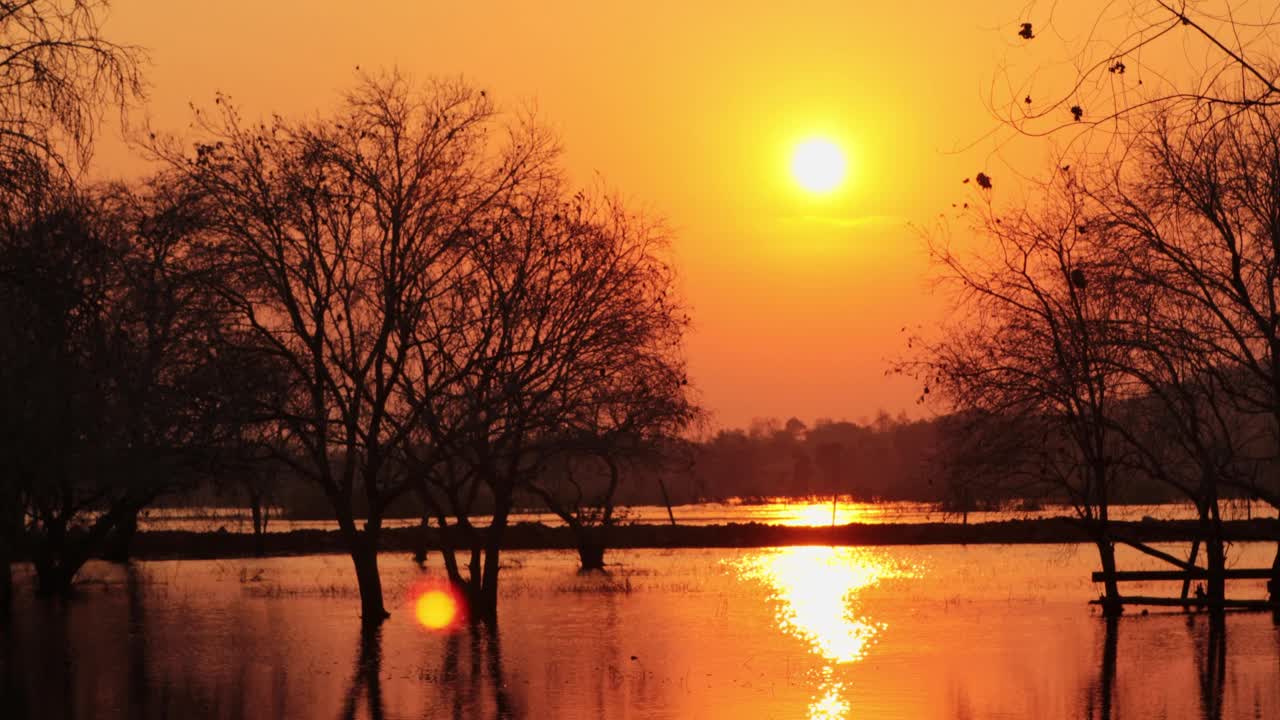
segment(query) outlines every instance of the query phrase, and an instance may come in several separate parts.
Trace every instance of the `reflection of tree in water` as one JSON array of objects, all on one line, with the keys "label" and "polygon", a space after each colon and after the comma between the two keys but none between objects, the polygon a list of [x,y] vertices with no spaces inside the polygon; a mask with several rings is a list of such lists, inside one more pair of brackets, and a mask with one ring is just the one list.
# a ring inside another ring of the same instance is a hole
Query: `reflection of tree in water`
[{"label": "reflection of tree in water", "polygon": [[[1200,717],[1206,720],[1221,720],[1223,700],[1225,690],[1226,644],[1225,615],[1221,613],[1210,613],[1206,616],[1188,616],[1186,622],[1190,637],[1195,649],[1194,656],[1199,684]],[[1098,682],[1090,688],[1090,697],[1097,701],[1088,705],[1088,717],[1109,720],[1117,714],[1114,709],[1118,660],[1118,634],[1121,617],[1104,618],[1105,626]]]},{"label": "reflection of tree in water", "polygon": [[1188,618],[1188,628],[1192,633],[1200,692],[1201,716],[1207,720],[1221,720],[1223,699],[1225,688],[1226,644],[1225,615],[1221,612],[1211,612],[1207,619],[1207,632],[1197,632],[1196,623],[1192,618]]},{"label": "reflection of tree in water", "polygon": [[510,719],[524,717],[523,713],[507,691],[498,632],[487,625],[476,624],[449,634],[445,642],[443,664],[439,679],[448,698],[452,717],[456,719],[475,717],[480,709],[492,703],[495,718]]},{"label": "reflection of tree in water", "polygon": [[17,717],[26,717],[29,712],[26,701],[26,693],[17,655],[17,639],[15,635],[15,626],[16,622],[12,613],[0,614],[0,684],[0,701],[10,711],[14,711]]},{"label": "reflection of tree in water", "polygon": [[145,579],[137,564],[129,564],[126,569],[127,617],[128,624],[127,645],[129,688],[129,703],[136,718],[146,716],[149,696],[149,680],[147,658],[147,642],[145,600]]},{"label": "reflection of tree in water", "polygon": [[[1103,617],[1104,631],[1099,680],[1090,690],[1090,697],[1096,697],[1098,713],[1097,717],[1101,720],[1110,720],[1113,714],[1118,648],[1118,631],[1120,618],[1116,616]],[[1088,703],[1089,717],[1093,717],[1093,705]]]},{"label": "reflection of tree in water", "polygon": [[352,681],[345,700],[341,716],[342,720],[354,720],[357,716],[357,710],[362,694],[366,699],[369,720],[382,720],[384,713],[380,679],[381,667],[381,625],[364,625],[360,635],[357,658]]}]

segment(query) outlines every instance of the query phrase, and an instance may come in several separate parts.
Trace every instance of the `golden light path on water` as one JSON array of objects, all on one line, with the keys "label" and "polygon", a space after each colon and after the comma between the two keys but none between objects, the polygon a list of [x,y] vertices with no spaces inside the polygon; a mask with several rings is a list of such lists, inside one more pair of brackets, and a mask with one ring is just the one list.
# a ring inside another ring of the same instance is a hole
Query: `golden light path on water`
[{"label": "golden light path on water", "polygon": [[786,508],[787,515],[781,519],[779,524],[794,526],[822,526],[832,524],[834,519],[834,524],[848,524],[862,521],[856,508],[852,508],[847,505],[839,508],[839,513],[833,513],[832,505],[826,503],[808,504],[809,505],[789,504]]},{"label": "golden light path on water", "polygon": [[812,652],[826,661],[818,691],[808,709],[811,720],[831,720],[848,717],[851,708],[844,697],[845,685],[837,678],[836,667],[862,660],[885,626],[860,613],[859,593],[888,577],[908,577],[915,574],[915,570],[892,562],[874,551],[860,548],[788,547],[755,553],[731,563],[741,579],[763,583],[770,591],[770,600],[776,604],[775,619],[781,630],[806,642]]}]

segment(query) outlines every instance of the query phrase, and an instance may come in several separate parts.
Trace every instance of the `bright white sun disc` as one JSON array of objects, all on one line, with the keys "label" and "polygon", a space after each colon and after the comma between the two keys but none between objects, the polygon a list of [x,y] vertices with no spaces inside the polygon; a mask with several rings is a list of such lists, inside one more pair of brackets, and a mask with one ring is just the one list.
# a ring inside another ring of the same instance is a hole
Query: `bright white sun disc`
[{"label": "bright white sun disc", "polygon": [[792,156],[791,172],[798,184],[806,190],[816,193],[826,193],[838,187],[843,181],[847,172],[847,162],[843,151],[833,142],[823,139],[811,139],[797,145]]}]

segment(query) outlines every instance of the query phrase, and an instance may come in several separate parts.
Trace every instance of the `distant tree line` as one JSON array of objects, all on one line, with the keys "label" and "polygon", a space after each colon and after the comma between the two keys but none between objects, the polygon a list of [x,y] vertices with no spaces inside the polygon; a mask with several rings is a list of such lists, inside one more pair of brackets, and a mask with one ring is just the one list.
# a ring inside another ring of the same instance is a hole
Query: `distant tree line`
[{"label": "distant tree line", "polygon": [[758,419],[746,429],[722,430],[696,446],[691,478],[700,498],[711,499],[847,495],[862,500],[936,500],[929,476],[927,461],[937,440],[935,422],[893,417],[882,411],[874,421],[861,423],[820,419],[810,427],[795,417],[784,422]]},{"label": "distant tree line", "polygon": [[[1025,486],[1009,481],[1009,467],[992,463],[985,466],[972,457],[971,445],[977,441],[967,415],[949,413],[915,420],[901,412],[895,417],[881,410],[874,419],[856,422],[818,419],[810,427],[794,416],[785,422],[769,419],[756,420],[746,429],[724,429],[689,445],[690,464],[669,481],[679,502],[831,497],[835,495],[863,502],[903,501],[935,504],[942,511],[961,513],[974,510],[1069,502],[1071,496],[1040,486]],[[1118,503],[1156,503],[1179,499],[1168,487],[1136,478],[1112,499]],[[660,502],[655,481],[634,486],[642,495],[627,494],[627,502],[652,504]],[[980,457],[1009,456],[984,450]],[[1010,436],[991,433],[990,443]]]},{"label": "distant tree line", "polygon": [[[1022,451],[1018,433],[989,430],[964,413],[917,419],[882,412],[872,421],[817,420],[811,428],[795,417],[785,421],[758,419],[745,429],[721,429],[699,439],[667,438],[661,451],[641,455],[621,451],[607,458],[584,454],[544,465],[530,485],[516,491],[514,500],[517,510],[554,513],[570,525],[599,523],[608,526],[628,521],[629,507],[780,500],[829,500],[836,494],[843,501],[924,503],[957,516],[980,510],[1005,510],[1071,503],[1071,495],[1043,483],[1026,481],[1027,473],[1009,461]],[[321,519],[329,517],[323,494],[284,469],[271,482],[220,480],[205,490],[171,496],[168,502],[179,505],[244,507],[251,513],[281,513],[284,519]],[[1114,504],[1154,504],[1181,501],[1184,496],[1171,486],[1132,472],[1110,500]],[[424,505],[411,494],[388,506],[387,516],[399,518],[421,517]],[[473,504],[476,515],[492,513],[492,497],[481,488]],[[248,491],[270,493],[266,507]],[[1246,492],[1228,492],[1227,497],[1245,498]],[[363,518],[364,506],[357,506],[357,515]]]}]

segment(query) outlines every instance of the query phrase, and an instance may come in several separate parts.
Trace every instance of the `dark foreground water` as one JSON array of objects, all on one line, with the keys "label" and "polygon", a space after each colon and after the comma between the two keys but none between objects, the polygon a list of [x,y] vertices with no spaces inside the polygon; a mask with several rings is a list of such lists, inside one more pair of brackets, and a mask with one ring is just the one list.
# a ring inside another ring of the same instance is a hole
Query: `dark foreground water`
[{"label": "dark foreground water", "polygon": [[[1216,628],[1204,616],[1169,613],[1125,616],[1111,627],[1085,604],[1098,591],[1087,579],[1097,560],[1088,548],[1054,546],[911,547],[617,552],[611,576],[578,577],[571,553],[514,552],[507,555],[499,632],[430,631],[417,624],[411,605],[424,574],[405,556],[382,559],[392,617],[375,635],[360,634],[352,570],[344,557],[138,563],[129,569],[92,564],[78,598],[55,604],[37,603],[25,594],[2,644],[3,718],[734,718],[1280,718],[1280,631],[1269,614],[1231,614]],[[1231,555],[1236,566],[1269,565],[1271,547],[1239,544]],[[1237,587],[1234,595],[1262,597],[1260,584]],[[1155,567],[1141,558],[1123,555],[1127,568]]]}]

